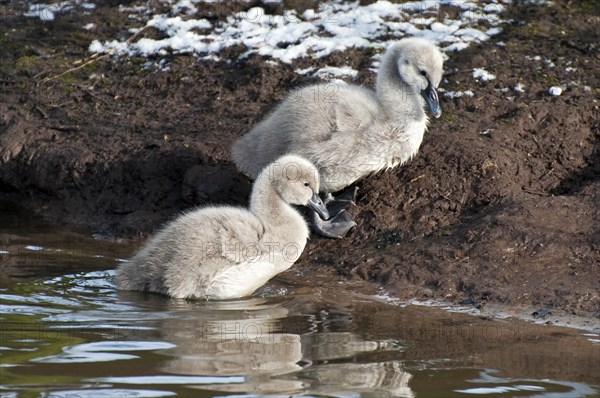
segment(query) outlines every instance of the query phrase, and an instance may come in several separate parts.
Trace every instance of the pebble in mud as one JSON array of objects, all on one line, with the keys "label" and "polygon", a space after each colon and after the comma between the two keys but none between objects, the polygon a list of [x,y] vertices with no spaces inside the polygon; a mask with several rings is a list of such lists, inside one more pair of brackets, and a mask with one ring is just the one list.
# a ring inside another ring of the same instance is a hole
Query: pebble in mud
[{"label": "pebble in mud", "polygon": [[548,93],[552,96],[559,96],[561,95],[563,91],[561,87],[555,86],[548,88]]}]

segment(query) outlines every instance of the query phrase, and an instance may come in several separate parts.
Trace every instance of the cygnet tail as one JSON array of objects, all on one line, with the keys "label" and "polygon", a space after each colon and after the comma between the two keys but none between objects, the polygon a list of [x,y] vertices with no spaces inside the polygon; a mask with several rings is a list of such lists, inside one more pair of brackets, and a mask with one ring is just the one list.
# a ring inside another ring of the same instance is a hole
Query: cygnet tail
[{"label": "cygnet tail", "polygon": [[239,139],[233,144],[231,152],[232,152],[232,159],[238,170],[245,174],[255,180],[263,167],[268,163],[261,161],[262,157],[259,155],[259,151],[257,147],[259,140],[250,132]]},{"label": "cygnet tail", "polygon": [[144,283],[143,278],[137,272],[137,270],[132,263],[123,264],[117,268],[115,276],[114,281],[118,289],[123,290],[143,290]]}]

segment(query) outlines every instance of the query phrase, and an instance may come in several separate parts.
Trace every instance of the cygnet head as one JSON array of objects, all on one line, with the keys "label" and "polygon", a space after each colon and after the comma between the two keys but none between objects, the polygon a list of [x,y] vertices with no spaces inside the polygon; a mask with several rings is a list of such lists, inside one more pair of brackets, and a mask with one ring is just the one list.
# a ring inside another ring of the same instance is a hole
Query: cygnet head
[{"label": "cygnet head", "polygon": [[441,80],[443,72],[443,56],[437,47],[431,42],[425,39],[419,38],[408,38],[399,41],[391,46],[388,50],[388,55],[391,51],[395,56],[397,70],[401,80],[411,87],[422,96],[433,116],[437,118],[440,117],[442,112],[439,103],[439,99],[436,90]]},{"label": "cygnet head", "polygon": [[293,155],[286,155],[279,158],[265,168],[264,173],[266,172],[275,190],[286,203],[310,207],[318,213],[322,219],[330,218],[323,202],[318,194],[319,190],[319,174],[317,168],[309,161],[301,157]]}]

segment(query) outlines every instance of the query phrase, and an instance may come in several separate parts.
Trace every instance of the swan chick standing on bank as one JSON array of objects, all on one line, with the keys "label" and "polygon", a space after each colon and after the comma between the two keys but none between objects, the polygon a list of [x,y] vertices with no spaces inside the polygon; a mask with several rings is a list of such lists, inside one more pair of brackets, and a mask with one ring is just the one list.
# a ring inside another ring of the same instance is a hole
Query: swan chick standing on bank
[{"label": "swan chick standing on bank", "polygon": [[[441,80],[443,69],[443,58],[438,48],[428,40],[417,38],[407,38],[394,43],[387,50],[382,59],[377,78],[376,92],[359,86],[340,83],[331,83],[305,87],[292,92],[270,115],[237,141],[232,146],[232,157],[239,170],[254,179],[269,162],[286,153],[294,153],[309,160],[319,169],[322,193],[337,192],[370,174],[402,164],[413,157],[420,147],[428,122],[424,109],[427,106],[436,119],[442,114],[436,90]],[[327,237],[342,237],[355,224],[347,213],[343,210],[328,222],[321,222],[318,217],[312,217],[314,231]],[[356,189],[342,199],[348,208],[353,202]]]},{"label": "swan chick standing on bank", "polygon": [[328,218],[327,210],[319,196],[319,176],[315,166],[301,157],[290,155],[279,158],[265,167],[256,180],[252,190],[249,209],[224,206],[220,207],[209,207],[189,212],[174,220],[148,242],[129,262],[122,265],[117,269],[116,278],[117,288],[125,290],[137,290],[161,293],[177,298],[231,299],[249,295],[275,275],[291,267],[301,254],[309,236],[309,229],[303,217],[290,205],[302,205],[310,207],[324,218]]}]

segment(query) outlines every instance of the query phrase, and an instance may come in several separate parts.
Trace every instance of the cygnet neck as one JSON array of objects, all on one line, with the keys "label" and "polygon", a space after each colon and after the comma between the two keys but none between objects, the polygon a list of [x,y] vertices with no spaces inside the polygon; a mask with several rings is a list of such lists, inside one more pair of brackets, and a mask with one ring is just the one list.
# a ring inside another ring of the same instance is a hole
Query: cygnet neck
[{"label": "cygnet neck", "polygon": [[404,123],[407,115],[411,115],[413,119],[419,120],[426,116],[423,110],[424,103],[417,88],[410,86],[400,77],[397,66],[398,52],[395,51],[387,54],[383,57],[377,76],[376,87],[376,94],[386,115],[392,119],[401,119]]},{"label": "cygnet neck", "polygon": [[263,172],[258,177],[254,184],[250,199],[250,211],[257,216],[263,225],[277,226],[282,224],[289,223],[288,215],[290,211],[294,211],[292,207],[284,201],[273,185],[272,180],[273,176],[268,173]]}]

